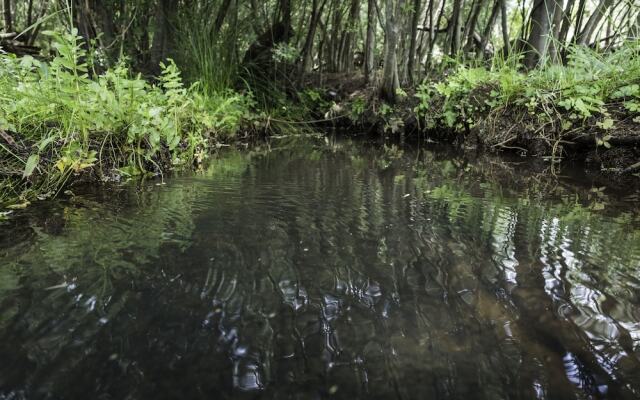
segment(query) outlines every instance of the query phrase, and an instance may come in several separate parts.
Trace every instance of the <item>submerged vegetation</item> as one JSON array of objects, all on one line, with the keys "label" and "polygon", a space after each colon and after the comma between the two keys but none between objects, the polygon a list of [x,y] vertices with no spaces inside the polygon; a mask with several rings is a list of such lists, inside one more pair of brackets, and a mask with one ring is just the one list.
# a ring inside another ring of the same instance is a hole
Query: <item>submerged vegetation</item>
[{"label": "submerged vegetation", "polygon": [[318,124],[325,126],[345,124],[358,131],[373,127],[389,136],[416,131],[448,141],[475,141],[489,149],[508,148],[557,160],[577,154],[607,168],[629,172],[640,170],[639,138],[640,116],[640,7],[632,2],[601,0],[529,0],[511,3],[505,0],[272,0],[268,1],[210,0],[185,1],[69,0],[57,2],[3,0],[0,49],[0,203],[22,208],[35,198],[55,195],[73,181],[108,181],[145,174],[161,175],[172,169],[189,167],[203,161],[214,146],[241,133],[281,131]]}]

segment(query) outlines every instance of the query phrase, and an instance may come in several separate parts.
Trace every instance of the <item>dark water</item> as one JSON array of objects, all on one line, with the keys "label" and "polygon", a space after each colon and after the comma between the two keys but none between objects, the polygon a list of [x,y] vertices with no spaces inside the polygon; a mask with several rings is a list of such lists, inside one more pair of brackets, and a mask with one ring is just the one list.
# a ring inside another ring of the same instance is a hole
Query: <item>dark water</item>
[{"label": "dark water", "polygon": [[640,192],[631,186],[603,186],[584,177],[537,175],[522,160],[474,159],[427,151],[413,152],[348,143],[307,140],[223,156],[202,173],[167,181],[125,185],[114,191],[92,192],[43,203],[0,223],[0,399],[329,399],[541,399],[640,399]]}]

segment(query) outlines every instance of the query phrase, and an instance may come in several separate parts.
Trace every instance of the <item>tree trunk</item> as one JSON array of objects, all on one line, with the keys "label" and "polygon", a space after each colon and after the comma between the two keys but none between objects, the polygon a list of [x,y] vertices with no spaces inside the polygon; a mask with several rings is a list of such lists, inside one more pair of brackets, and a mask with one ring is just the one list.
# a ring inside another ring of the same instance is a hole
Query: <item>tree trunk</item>
[{"label": "tree trunk", "polygon": [[422,7],[421,0],[414,0],[413,4],[412,17],[410,36],[410,43],[407,68],[409,84],[413,84],[415,81],[414,77],[415,61],[417,41],[417,30],[420,16],[420,12]]},{"label": "tree trunk", "polygon": [[341,71],[350,71],[353,66],[353,57],[352,44],[355,34],[355,28],[358,22],[360,6],[360,0],[352,0],[351,3],[346,29],[343,36],[344,39],[341,48]]},{"label": "tree trunk", "polygon": [[320,0],[313,0],[312,9],[309,26],[302,53],[302,69],[303,73],[310,72],[312,68],[313,60],[313,46],[316,34],[318,24],[322,16],[323,10],[327,0],[322,0],[322,4],[318,4]]},{"label": "tree trunk", "polygon": [[578,6],[576,18],[576,23],[574,28],[573,39],[574,44],[577,41],[579,32],[582,30],[582,23],[583,21],[586,4],[586,0],[580,0],[578,4]]},{"label": "tree trunk", "polygon": [[465,47],[465,51],[469,51],[474,48],[475,39],[474,41],[476,27],[479,16],[485,4],[485,0],[477,0],[474,4],[470,14],[469,19],[465,27],[464,33],[464,37],[466,41]]},{"label": "tree trunk", "polygon": [[259,23],[260,21],[258,9],[258,5],[257,0],[251,0],[250,3],[250,13],[251,17],[254,22],[252,25],[254,32],[258,36],[262,34],[263,33],[264,27]]},{"label": "tree trunk", "polygon": [[571,16],[575,2],[575,0],[568,0],[568,1],[563,12],[562,24],[561,27],[560,32],[558,36],[558,40],[561,45],[567,45],[567,38],[570,27],[572,21]]},{"label": "tree trunk", "polygon": [[494,5],[490,16],[484,31],[478,48],[479,57],[484,58],[484,53],[488,44],[492,32],[497,18],[498,12],[500,11],[501,5],[502,0],[496,0]]},{"label": "tree trunk", "polygon": [[555,0],[535,0],[530,17],[531,30],[527,42],[527,52],[525,56],[525,65],[529,68],[533,68],[542,60],[546,58],[553,17],[553,11],[555,8]]},{"label": "tree trunk", "polygon": [[371,83],[375,69],[375,40],[377,24],[376,15],[376,7],[375,0],[368,0],[367,27],[367,32],[365,50],[365,61],[364,65],[365,79],[366,83]]},{"label": "tree trunk", "polygon": [[298,12],[299,16],[295,31],[295,39],[293,42],[293,47],[299,48],[301,40],[303,35],[304,35],[306,39],[306,34],[302,31],[304,31],[304,24],[307,20],[307,14],[309,7],[308,0],[305,0],[302,12]]},{"label": "tree trunk", "polygon": [[285,29],[284,36],[286,39],[287,44],[292,35],[292,26],[291,28],[292,15],[291,0],[280,0],[280,9],[281,21]]},{"label": "tree trunk", "polygon": [[434,24],[433,15],[433,6],[430,15],[430,39],[426,62],[425,65],[425,71],[431,67],[431,63],[433,55],[434,48],[440,23],[445,11],[446,0],[442,0],[441,8],[437,19]]},{"label": "tree trunk", "polygon": [[4,20],[4,24],[5,32],[9,33],[13,32],[12,14],[11,9],[11,1],[9,0],[3,0]]},{"label": "tree trunk", "polygon": [[27,21],[26,28],[31,27],[31,26],[33,22],[33,0],[29,0],[28,6],[27,9]]},{"label": "tree trunk", "polygon": [[503,37],[504,47],[504,53],[507,57],[511,52],[510,43],[510,39],[508,27],[508,13],[506,4],[506,0],[499,0],[501,9],[501,25],[502,25],[501,29]]},{"label": "tree trunk", "polygon": [[173,24],[175,15],[178,6],[174,0],[160,0],[157,5],[155,17],[155,27],[153,37],[153,41],[150,52],[150,71],[154,73],[159,73],[159,64],[167,59],[172,51],[174,39],[174,28]]},{"label": "tree trunk", "polygon": [[449,53],[451,57],[455,57],[460,49],[461,39],[461,20],[462,16],[463,0],[454,0],[453,9],[449,29],[449,36],[448,40],[450,49]]},{"label": "tree trunk", "polygon": [[551,42],[549,46],[550,59],[552,62],[557,63],[561,61],[561,55],[562,45],[559,40],[560,35],[560,31],[563,17],[564,17],[563,13],[562,0],[554,0],[554,4],[553,17],[551,30]]},{"label": "tree trunk", "polygon": [[428,0],[428,4],[424,11],[422,22],[422,29],[419,29],[419,36],[418,45],[416,51],[417,52],[416,56],[420,64],[425,60],[429,46],[429,42],[432,40],[431,29],[433,22],[433,16],[434,2],[437,0]]},{"label": "tree trunk", "polygon": [[212,37],[216,37],[219,33],[222,27],[227,14],[230,8],[231,0],[223,0],[223,1],[218,10],[216,16],[216,18],[212,27]]},{"label": "tree trunk", "polygon": [[95,29],[92,23],[91,14],[87,0],[74,0],[74,10],[75,26],[78,30],[79,35],[83,38],[83,47],[88,50],[92,40],[97,36]]},{"label": "tree trunk", "polygon": [[613,4],[613,0],[601,0],[591,16],[587,22],[583,30],[578,34],[577,39],[577,43],[581,45],[585,45],[589,43],[591,37],[595,29],[607,12],[610,6]]},{"label": "tree trunk", "polygon": [[638,14],[635,25],[634,25],[630,28],[629,33],[628,39],[631,40],[636,40],[640,39],[640,13],[638,13]]},{"label": "tree trunk", "polygon": [[396,101],[396,90],[400,87],[399,80],[397,58],[397,49],[399,34],[399,26],[397,21],[397,17],[404,4],[404,0],[398,0],[394,11],[394,0],[385,0],[385,7],[386,30],[385,45],[386,48],[385,55],[383,77],[380,92],[382,98],[392,103]]},{"label": "tree trunk", "polygon": [[331,72],[339,72],[339,55],[341,39],[340,34],[340,29],[342,25],[342,13],[340,7],[340,1],[334,2],[334,7],[331,28],[332,32],[329,35],[329,52],[327,53],[329,66]]}]

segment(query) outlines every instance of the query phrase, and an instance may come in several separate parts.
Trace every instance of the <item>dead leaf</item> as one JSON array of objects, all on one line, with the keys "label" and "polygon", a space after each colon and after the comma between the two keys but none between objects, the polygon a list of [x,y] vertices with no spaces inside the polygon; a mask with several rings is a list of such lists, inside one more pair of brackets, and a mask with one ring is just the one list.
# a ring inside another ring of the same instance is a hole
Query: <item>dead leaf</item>
[{"label": "dead leaf", "polygon": [[12,146],[17,147],[17,145],[15,141],[7,132],[2,129],[0,129],[0,135],[8,144]]}]

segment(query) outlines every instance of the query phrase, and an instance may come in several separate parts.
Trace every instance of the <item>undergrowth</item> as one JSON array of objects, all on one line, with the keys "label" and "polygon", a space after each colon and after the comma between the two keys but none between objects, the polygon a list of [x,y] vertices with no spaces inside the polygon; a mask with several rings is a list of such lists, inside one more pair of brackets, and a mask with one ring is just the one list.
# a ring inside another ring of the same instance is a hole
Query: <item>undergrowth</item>
[{"label": "undergrowth", "polygon": [[205,159],[212,144],[236,134],[245,115],[250,114],[252,103],[251,97],[228,90],[221,91],[203,90],[197,83],[188,87],[183,82],[180,72],[172,60],[162,66],[162,73],[153,84],[131,73],[124,61],[100,75],[90,76],[87,54],[76,31],[68,33],[49,32],[57,54],[49,63],[30,57],[17,58],[10,55],[0,55],[0,203],[15,208],[25,207],[32,199],[56,195],[68,182],[80,180],[118,180],[123,177],[147,174],[162,174],[168,170],[190,166]]},{"label": "undergrowth", "polygon": [[[602,54],[581,46],[570,49],[567,65],[551,65],[524,73],[516,56],[506,60],[495,59],[490,67],[459,64],[449,75],[439,82],[424,82],[417,89],[418,104],[415,110],[427,128],[447,127],[456,132],[467,132],[477,126],[482,140],[491,145],[504,145],[516,139],[523,129],[529,131],[530,136],[537,137],[551,143],[569,135],[575,136],[593,127],[604,133],[596,138],[597,145],[609,147],[607,132],[630,120],[640,124],[640,42],[630,42],[614,52]],[[507,129],[496,121],[506,116],[514,130]]]}]

